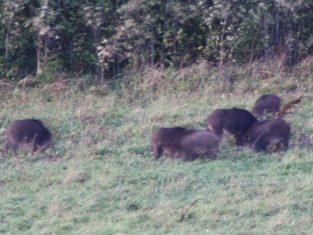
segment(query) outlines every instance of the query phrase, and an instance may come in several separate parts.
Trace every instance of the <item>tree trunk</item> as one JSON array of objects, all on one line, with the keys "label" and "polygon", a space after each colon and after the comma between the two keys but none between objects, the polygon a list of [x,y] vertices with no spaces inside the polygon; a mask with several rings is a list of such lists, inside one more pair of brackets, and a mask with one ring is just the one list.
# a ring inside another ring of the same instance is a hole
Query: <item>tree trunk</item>
[{"label": "tree trunk", "polygon": [[8,58],[9,44],[8,46],[9,42],[10,27],[11,23],[10,25],[10,19],[9,21],[7,31],[6,37],[5,48],[5,72],[6,74],[8,71]]},{"label": "tree trunk", "polygon": [[221,34],[220,44],[221,46],[220,45],[219,58],[219,71],[222,71],[223,64],[223,60],[225,55],[224,50],[224,35],[227,22],[227,15],[225,15],[223,26],[223,28]]},{"label": "tree trunk", "polygon": [[265,9],[263,9],[263,22],[264,38],[264,52],[265,60],[268,61],[269,57],[269,42],[268,25],[268,10],[266,9],[268,6],[267,0],[264,1]]},{"label": "tree trunk", "polygon": [[36,74],[38,75],[42,73],[41,64],[41,58],[42,42],[42,36],[40,36],[37,32],[36,43],[35,41],[36,45],[37,59],[37,70]]},{"label": "tree trunk", "polygon": [[168,0],[166,0],[165,10],[164,15],[163,30],[162,35],[162,42],[161,55],[161,59],[160,61],[162,65],[164,65],[165,49],[165,37],[166,31],[167,27],[166,29],[167,16]]},{"label": "tree trunk", "polygon": [[289,9],[287,12],[288,17],[287,22],[287,38],[286,42],[287,54],[287,64],[290,71],[294,65],[295,57],[294,52],[295,54],[295,51],[293,29],[292,13]]}]

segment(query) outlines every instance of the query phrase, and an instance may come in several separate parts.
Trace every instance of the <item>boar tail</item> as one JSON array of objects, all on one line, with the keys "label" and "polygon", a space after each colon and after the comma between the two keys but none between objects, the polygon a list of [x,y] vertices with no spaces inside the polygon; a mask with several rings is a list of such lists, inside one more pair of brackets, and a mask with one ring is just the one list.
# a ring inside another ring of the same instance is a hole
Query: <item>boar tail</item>
[{"label": "boar tail", "polygon": [[300,103],[303,97],[304,96],[299,97],[298,99],[290,101],[290,102],[283,106],[283,107],[281,111],[278,115],[278,118],[281,118],[286,114],[287,110],[293,107],[297,104]]}]

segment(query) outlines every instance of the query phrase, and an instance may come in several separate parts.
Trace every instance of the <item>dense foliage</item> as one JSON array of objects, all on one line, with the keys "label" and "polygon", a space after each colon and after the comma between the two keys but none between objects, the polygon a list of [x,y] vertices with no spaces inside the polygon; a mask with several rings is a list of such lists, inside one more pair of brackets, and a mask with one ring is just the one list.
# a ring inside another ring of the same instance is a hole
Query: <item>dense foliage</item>
[{"label": "dense foliage", "polygon": [[220,69],[228,64],[238,64],[247,63],[258,59],[271,60],[279,58],[290,68],[313,51],[313,17],[311,13],[313,9],[313,1],[295,0],[186,0],[157,0],[153,1],[135,0],[107,0],[103,1],[95,0],[0,0],[0,77],[5,77],[9,79],[19,79],[31,73],[39,74],[63,72],[67,74],[84,75],[95,74],[99,81],[122,75],[127,70],[134,69],[138,70],[146,66],[159,66],[181,68],[200,60],[206,60]]}]

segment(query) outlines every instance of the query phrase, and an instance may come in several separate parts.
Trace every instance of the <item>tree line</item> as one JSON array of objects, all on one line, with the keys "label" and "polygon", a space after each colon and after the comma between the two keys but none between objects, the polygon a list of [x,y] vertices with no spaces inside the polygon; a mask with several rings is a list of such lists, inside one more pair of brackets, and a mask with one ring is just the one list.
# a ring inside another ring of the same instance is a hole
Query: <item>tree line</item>
[{"label": "tree line", "polygon": [[220,69],[229,64],[239,65],[261,59],[266,61],[270,61],[277,58],[284,58],[287,68],[291,69],[296,63],[313,52],[313,0],[157,0],[151,1],[139,0],[0,0],[0,76],[12,80],[18,80],[31,73],[38,75],[49,72],[62,72],[75,75],[95,75],[100,82],[121,76],[128,69],[139,70],[146,66],[180,68],[187,66],[201,60],[205,60]]}]

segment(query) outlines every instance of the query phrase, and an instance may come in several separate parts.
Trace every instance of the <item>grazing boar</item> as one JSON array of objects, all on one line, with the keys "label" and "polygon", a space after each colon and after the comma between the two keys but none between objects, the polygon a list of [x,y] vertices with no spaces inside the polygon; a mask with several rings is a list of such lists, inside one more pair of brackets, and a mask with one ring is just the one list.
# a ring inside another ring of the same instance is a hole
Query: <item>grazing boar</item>
[{"label": "grazing boar", "polygon": [[244,109],[233,108],[231,109],[218,109],[213,112],[207,119],[206,124],[207,124],[207,128],[220,137],[224,134],[228,136],[234,135],[236,140],[236,144],[239,148],[243,143],[243,137],[245,133],[251,125],[257,121],[253,115],[248,111]]},{"label": "grazing boar", "polygon": [[51,134],[48,129],[44,126],[40,120],[32,119],[26,119],[24,120],[19,120],[15,121],[8,125],[5,130],[6,140],[6,149],[12,147],[15,153],[20,144],[32,144],[32,151],[36,151],[39,148],[47,146],[51,138]]},{"label": "grazing boar", "polygon": [[282,119],[278,118],[278,119],[267,120],[254,123],[247,131],[244,137],[244,141],[247,146],[257,151],[266,151],[268,146],[272,145],[276,145],[277,152],[280,148],[282,143],[286,149],[288,148],[290,131],[291,127],[287,122]]},{"label": "grazing boar", "polygon": [[208,130],[186,130],[179,135],[174,143],[170,149],[171,158],[176,159],[181,159],[185,161],[192,161],[201,156],[208,158],[209,157],[215,160],[216,156],[216,152],[218,151],[220,138],[212,132]]},{"label": "grazing boar", "polygon": [[273,116],[280,111],[280,108],[281,98],[274,94],[267,94],[263,95],[257,99],[252,109],[252,114],[258,119],[262,118],[266,113],[271,113]]},{"label": "grazing boar", "polygon": [[173,143],[176,139],[178,135],[185,131],[186,129],[182,127],[175,127],[171,128],[161,128],[154,132],[150,137],[150,142],[151,150],[154,154],[154,158],[156,159],[160,158],[161,154],[162,154],[164,150],[165,152],[169,153],[169,150]]}]

